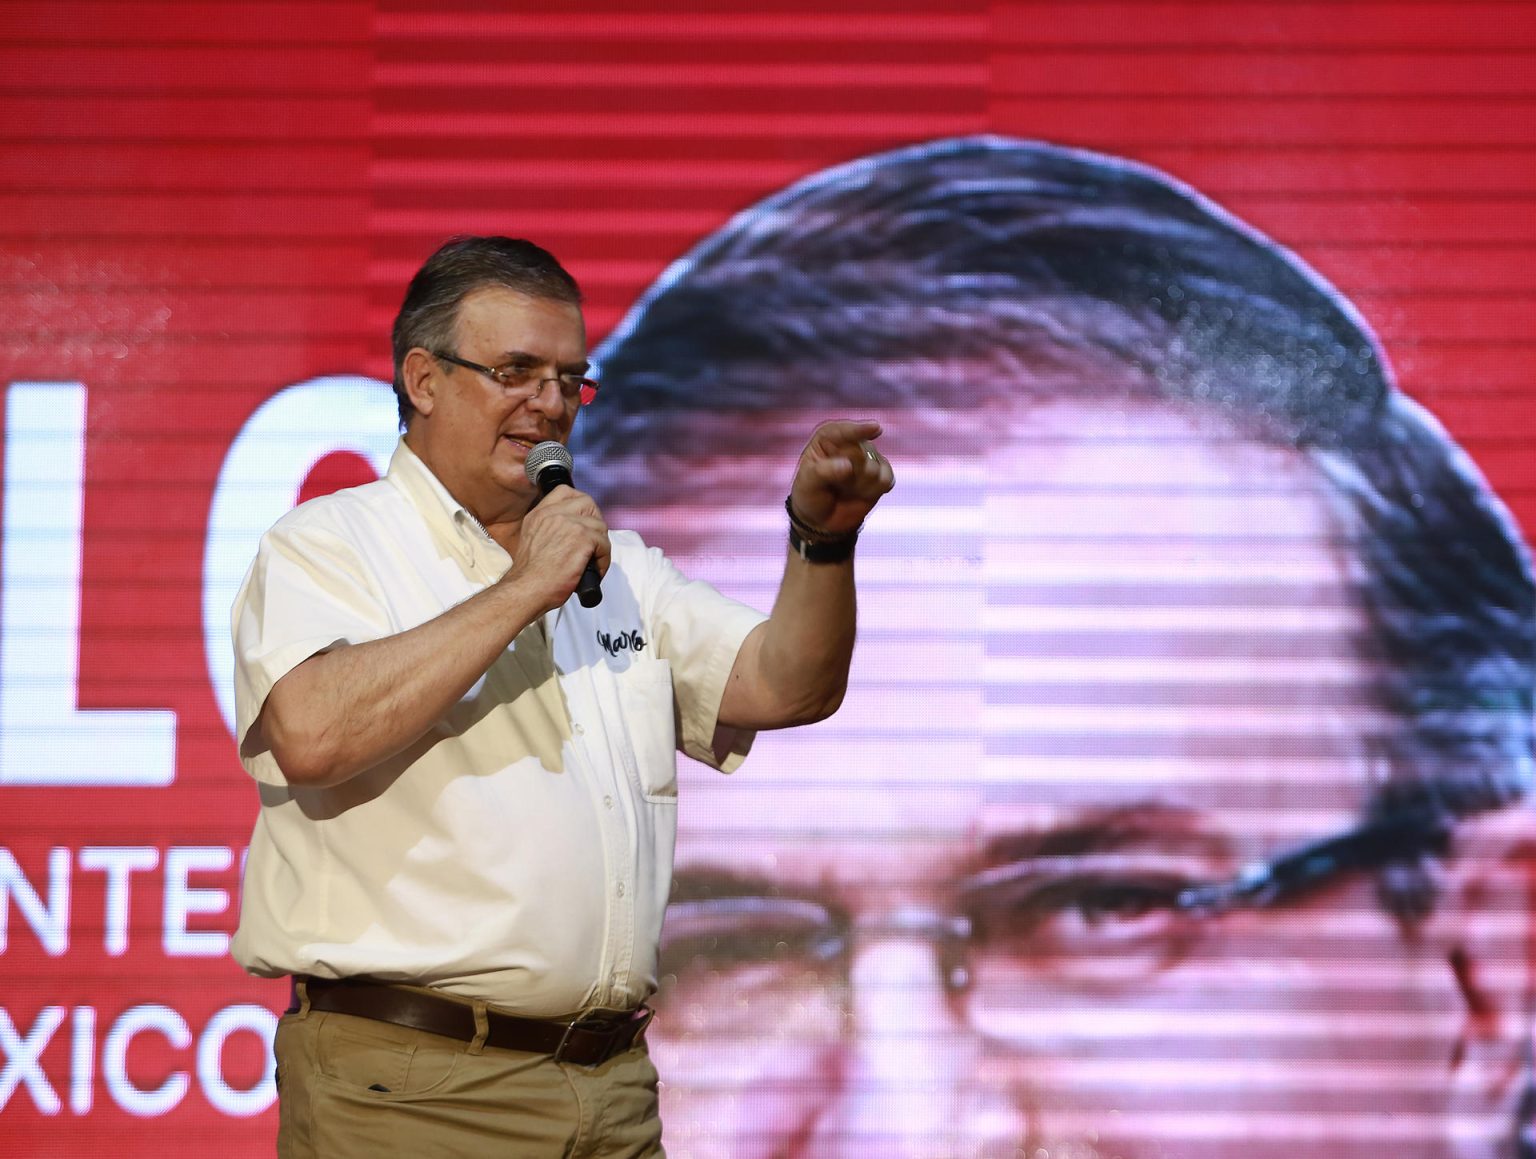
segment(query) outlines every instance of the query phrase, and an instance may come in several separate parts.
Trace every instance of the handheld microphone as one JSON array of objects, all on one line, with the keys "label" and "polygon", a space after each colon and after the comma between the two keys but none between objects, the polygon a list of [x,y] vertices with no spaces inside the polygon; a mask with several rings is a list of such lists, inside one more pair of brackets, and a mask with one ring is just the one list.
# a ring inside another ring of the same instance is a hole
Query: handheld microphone
[{"label": "handheld microphone", "polygon": [[[546,440],[535,445],[528,453],[525,460],[525,472],[529,481],[538,487],[542,495],[546,495],[561,485],[574,487],[572,475],[573,458],[567,448],[556,440]],[[589,560],[577,584],[576,593],[581,606],[589,608],[594,607],[601,602],[600,576],[593,560]]]}]

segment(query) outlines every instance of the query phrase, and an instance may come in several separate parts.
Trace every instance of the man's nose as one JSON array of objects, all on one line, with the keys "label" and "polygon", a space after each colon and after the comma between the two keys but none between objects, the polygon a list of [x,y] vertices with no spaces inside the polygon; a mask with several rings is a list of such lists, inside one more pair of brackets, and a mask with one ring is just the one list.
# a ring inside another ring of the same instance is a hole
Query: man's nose
[{"label": "man's nose", "polygon": [[980,1038],[968,1029],[960,998],[945,987],[944,968],[934,946],[924,938],[895,936],[871,940],[856,948],[850,967],[848,1030],[837,1090],[820,1117],[810,1155],[894,1159],[972,1159],[979,1156],[1014,1155],[1026,1144],[1027,1128],[1024,1113],[1007,1098],[996,1076],[988,1083]]}]

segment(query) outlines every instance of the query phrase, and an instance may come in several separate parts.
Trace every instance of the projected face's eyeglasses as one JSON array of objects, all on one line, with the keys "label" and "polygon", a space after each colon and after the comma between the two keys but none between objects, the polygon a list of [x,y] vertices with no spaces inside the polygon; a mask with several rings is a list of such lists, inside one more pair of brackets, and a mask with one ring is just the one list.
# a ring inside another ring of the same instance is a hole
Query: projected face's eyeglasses
[{"label": "projected face's eyeglasses", "polygon": [[660,971],[663,1002],[684,1004],[691,1028],[707,1033],[710,1018],[733,1020],[754,1001],[810,1009],[826,987],[845,984],[850,951],[857,938],[919,938],[933,944],[946,988],[990,1009],[1005,1005],[1034,979],[1109,987],[1141,981],[1176,960],[1200,927],[1229,912],[1280,906],[1351,872],[1369,871],[1445,850],[1451,827],[1447,818],[1425,812],[1367,822],[1336,836],[1303,845],[1227,878],[1204,881],[1191,872],[1192,859],[1163,853],[1117,852],[1031,858],[985,870],[958,882],[946,909],[898,908],[874,920],[854,919],[829,903],[786,897],[726,897],[675,902],[669,907],[663,932]]},{"label": "projected face's eyeglasses", "polygon": [[472,362],[444,352],[431,352],[436,359],[485,375],[508,389],[525,393],[530,397],[536,396],[548,381],[557,383],[562,396],[568,406],[576,407],[589,405],[596,397],[600,385],[597,380],[580,374],[544,375],[540,366],[515,363],[495,368]]}]

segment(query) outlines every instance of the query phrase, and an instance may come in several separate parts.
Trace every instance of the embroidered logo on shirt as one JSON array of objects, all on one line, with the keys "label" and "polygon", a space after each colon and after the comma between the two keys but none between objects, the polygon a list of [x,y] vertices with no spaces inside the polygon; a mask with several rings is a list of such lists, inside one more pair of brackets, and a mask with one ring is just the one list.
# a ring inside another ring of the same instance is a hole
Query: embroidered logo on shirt
[{"label": "embroidered logo on shirt", "polygon": [[617,657],[620,652],[627,651],[638,653],[645,648],[647,643],[638,630],[622,631],[613,636],[600,630],[596,634],[597,640],[610,656]]}]

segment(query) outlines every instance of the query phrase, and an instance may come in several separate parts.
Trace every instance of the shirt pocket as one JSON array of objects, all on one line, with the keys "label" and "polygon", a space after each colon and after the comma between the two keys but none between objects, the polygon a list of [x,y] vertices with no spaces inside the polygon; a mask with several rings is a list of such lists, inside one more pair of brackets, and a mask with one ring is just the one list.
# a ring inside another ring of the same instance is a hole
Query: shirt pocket
[{"label": "shirt pocket", "polygon": [[658,803],[675,803],[677,794],[676,759],[676,729],[671,664],[663,659],[642,659],[632,662],[628,669],[617,674],[618,696],[624,719],[623,727],[634,762],[633,770],[645,800]]}]

